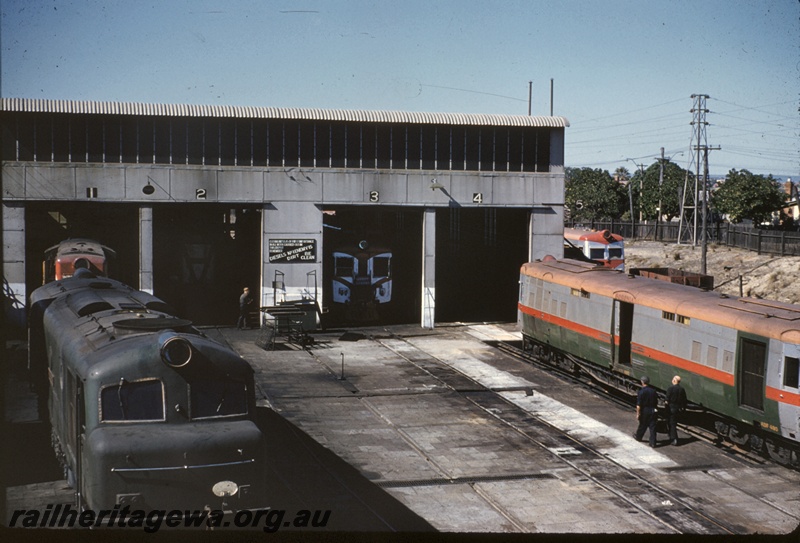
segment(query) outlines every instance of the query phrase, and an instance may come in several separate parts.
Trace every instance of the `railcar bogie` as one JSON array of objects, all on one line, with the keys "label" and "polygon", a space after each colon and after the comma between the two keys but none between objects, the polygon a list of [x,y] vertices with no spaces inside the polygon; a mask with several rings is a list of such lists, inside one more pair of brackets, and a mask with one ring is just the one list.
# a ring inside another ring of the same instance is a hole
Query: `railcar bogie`
[{"label": "railcar bogie", "polygon": [[656,388],[664,392],[675,374],[681,375],[691,403],[711,418],[719,435],[735,443],[763,452],[781,463],[798,463],[800,422],[800,307],[789,304],[729,297],[691,287],[629,275],[593,264],[549,258],[522,266],[518,309],[525,348],[557,365],[569,359],[574,367],[597,381],[627,393],[636,393],[639,378],[646,373]]}]

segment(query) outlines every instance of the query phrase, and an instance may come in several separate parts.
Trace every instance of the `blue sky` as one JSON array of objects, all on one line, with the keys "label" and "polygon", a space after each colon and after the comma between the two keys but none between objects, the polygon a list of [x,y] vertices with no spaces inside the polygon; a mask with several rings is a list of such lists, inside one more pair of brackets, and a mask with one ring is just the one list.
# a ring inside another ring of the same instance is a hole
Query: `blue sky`
[{"label": "blue sky", "polygon": [[608,169],[652,164],[661,147],[683,167],[689,167],[693,94],[708,94],[707,145],[722,148],[708,154],[711,174],[723,174],[733,168],[800,179],[800,0],[548,0],[493,1],[453,0],[217,0],[83,0],[0,0],[0,93],[4,97],[222,105],[515,114],[528,114],[528,82],[532,80],[532,115],[550,114],[550,79],[554,82],[553,114],[565,116],[572,125],[566,132],[566,166]]}]

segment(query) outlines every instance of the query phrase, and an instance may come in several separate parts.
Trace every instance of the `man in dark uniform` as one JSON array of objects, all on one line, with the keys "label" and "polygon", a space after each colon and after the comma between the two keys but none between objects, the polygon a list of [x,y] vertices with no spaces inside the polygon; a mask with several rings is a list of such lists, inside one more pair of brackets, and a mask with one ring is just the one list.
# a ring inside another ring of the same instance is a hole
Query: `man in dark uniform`
[{"label": "man in dark uniform", "polygon": [[650,447],[656,447],[656,430],[657,414],[656,410],[658,401],[657,394],[654,388],[649,385],[649,377],[645,375],[641,377],[641,382],[642,386],[637,395],[637,404],[636,411],[639,424],[634,436],[637,441],[641,441],[644,435],[645,431],[649,429],[649,443]]},{"label": "man in dark uniform", "polygon": [[248,287],[244,287],[243,292],[239,299],[239,318],[237,322],[237,329],[248,328],[248,317],[249,307],[253,300],[250,295]]},{"label": "man in dark uniform", "polygon": [[681,377],[677,375],[672,378],[672,385],[666,390],[666,401],[669,417],[668,421],[669,427],[669,437],[672,445],[678,445],[677,425],[679,414],[685,409],[687,402],[686,392],[680,384]]}]

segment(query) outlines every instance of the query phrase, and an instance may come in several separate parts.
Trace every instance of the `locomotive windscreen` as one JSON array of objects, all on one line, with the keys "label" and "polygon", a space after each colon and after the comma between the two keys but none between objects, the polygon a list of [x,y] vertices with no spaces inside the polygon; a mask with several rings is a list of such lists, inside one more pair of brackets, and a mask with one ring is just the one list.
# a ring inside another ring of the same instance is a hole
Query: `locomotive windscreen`
[{"label": "locomotive windscreen", "polygon": [[164,404],[164,391],[162,382],[157,379],[151,379],[131,382],[121,379],[118,384],[106,386],[101,389],[101,420],[106,422],[129,421],[165,421]]},{"label": "locomotive windscreen", "polygon": [[373,260],[373,277],[388,277],[390,274],[390,258],[386,257],[375,257]]},{"label": "locomotive windscreen", "polygon": [[211,380],[190,381],[191,419],[197,419],[247,414],[247,400],[246,387],[244,382]]}]

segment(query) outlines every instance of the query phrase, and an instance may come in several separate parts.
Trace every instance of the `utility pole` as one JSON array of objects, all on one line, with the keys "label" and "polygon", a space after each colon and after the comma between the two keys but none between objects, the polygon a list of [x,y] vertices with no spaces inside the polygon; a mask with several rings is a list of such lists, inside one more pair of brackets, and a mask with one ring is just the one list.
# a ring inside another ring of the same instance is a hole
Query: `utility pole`
[{"label": "utility pole", "polygon": [[686,233],[690,239],[693,246],[697,246],[698,224],[698,200],[700,193],[700,180],[702,179],[702,238],[703,251],[701,265],[704,274],[706,267],[706,243],[708,179],[707,162],[707,151],[720,148],[710,148],[707,143],[706,127],[709,123],[705,121],[705,116],[709,111],[706,107],[706,101],[710,96],[703,94],[694,94],[690,96],[694,101],[693,107],[690,111],[694,115],[691,123],[693,127],[690,145],[691,155],[690,166],[695,165],[695,175],[690,204],[687,206],[687,197],[690,193],[688,170],[685,180],[681,208],[681,219],[679,230],[678,243],[682,242]]},{"label": "utility pole", "polygon": [[532,108],[532,81],[529,81],[528,94],[528,116],[531,116]]},{"label": "utility pole", "polygon": [[[640,171],[639,192],[639,199],[638,203],[639,213],[639,223],[641,223],[643,218],[642,211],[642,200],[643,186],[644,172],[645,172],[643,163],[637,164],[634,159],[628,158],[627,157],[626,161],[631,161],[634,165],[638,167]],[[633,208],[632,201],[630,179],[628,185],[629,193],[629,197],[631,204],[631,220],[633,232],[632,233],[635,240],[636,237],[635,229],[633,226],[634,219],[633,212]]]},{"label": "utility pole", "polygon": [[665,164],[670,161],[677,155],[684,153],[682,151],[669,157],[665,157],[665,151],[664,147],[660,147],[661,155],[659,162],[659,187],[658,212],[656,220],[655,237],[658,241],[659,237],[661,217],[663,214],[663,194],[664,172]]},{"label": "utility pole", "polygon": [[710,149],[707,145],[703,147],[704,157],[703,189],[702,212],[702,240],[701,263],[701,273],[705,275],[707,272],[707,230],[708,204],[707,204],[709,192],[708,181],[708,150],[720,150],[722,148],[718,146]]},{"label": "utility pole", "polygon": [[659,238],[659,232],[660,220],[662,212],[662,196],[661,196],[664,177],[664,169],[665,157],[664,155],[665,151],[664,146],[660,148],[661,153],[661,157],[659,163],[659,196],[657,213],[656,220],[655,235],[655,239],[658,240]]}]

